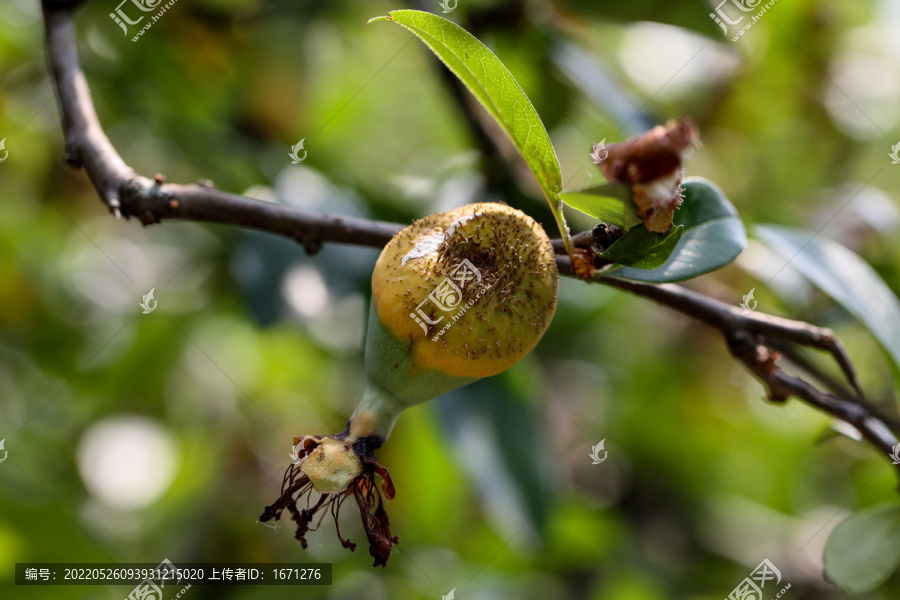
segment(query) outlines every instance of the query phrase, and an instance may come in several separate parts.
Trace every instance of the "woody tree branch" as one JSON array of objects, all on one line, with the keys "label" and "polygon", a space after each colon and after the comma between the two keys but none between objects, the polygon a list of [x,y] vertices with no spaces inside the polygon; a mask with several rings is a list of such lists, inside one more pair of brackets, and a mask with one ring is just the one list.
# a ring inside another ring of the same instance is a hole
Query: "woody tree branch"
[{"label": "woody tree branch", "polygon": [[[237,225],[289,237],[314,252],[325,242],[350,244],[380,248],[404,225],[345,216],[313,213],[215,190],[207,183],[183,185],[166,183],[161,175],[151,179],[138,174],[126,164],[102,130],[77,53],[73,12],[80,0],[42,0],[49,63],[61,114],[67,164],[84,169],[108,209],[118,218],[137,217],[145,226],[168,219]],[[760,313],[744,314],[739,308],[675,284],[649,285],[620,279],[595,272],[592,281],[645,297],[716,329],[722,334],[729,352],[763,383],[771,400],[782,403],[792,396],[856,428],[867,442],[887,458],[898,440],[881,416],[864,399],[852,365],[839,339],[828,329]],[[787,373],[779,366],[778,353],[771,348],[789,345],[807,346],[831,353],[851,386],[835,386],[837,394],[821,390],[799,376]],[[554,241],[559,272],[572,277],[572,267],[559,239]],[[576,245],[587,246],[591,243],[590,231],[573,237]]]}]

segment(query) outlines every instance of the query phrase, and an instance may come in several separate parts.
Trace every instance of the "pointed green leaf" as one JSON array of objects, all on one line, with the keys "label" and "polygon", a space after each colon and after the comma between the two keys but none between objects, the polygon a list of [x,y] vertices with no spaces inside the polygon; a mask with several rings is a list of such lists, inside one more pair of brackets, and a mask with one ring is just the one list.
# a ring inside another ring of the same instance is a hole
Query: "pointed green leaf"
[{"label": "pointed green leaf", "polygon": [[506,133],[535,176],[562,230],[566,225],[559,204],[558,194],[562,188],[562,179],[558,161],[547,131],[533,106],[511,73],[489,49],[472,35],[451,21],[427,12],[411,10],[390,11],[388,16],[375,18],[370,21],[391,21],[408,29],[422,40],[466,86]]},{"label": "pointed green leaf", "polygon": [[637,206],[632,202],[625,202],[623,215],[624,225],[624,229],[627,231],[633,227],[642,223],[640,219],[637,215]]},{"label": "pointed green leaf", "polygon": [[900,564],[900,505],[891,504],[876,507],[858,512],[839,524],[831,534],[826,544],[824,554],[825,576],[838,587],[850,593],[863,593],[874,589],[887,580]]},{"label": "pointed green leaf", "polygon": [[575,192],[564,192],[559,195],[566,205],[596,219],[624,228],[624,203],[618,199]]},{"label": "pointed green leaf", "polygon": [[756,225],[753,234],[780,255],[795,269],[842,306],[862,323],[881,344],[896,364],[900,367],[900,302],[874,269],[856,254],[838,243],[810,231],[771,225]]},{"label": "pointed green leaf", "polygon": [[651,232],[642,225],[632,228],[598,256],[615,263],[642,269],[655,269],[665,263],[681,238],[685,227],[681,225],[671,228],[668,232],[661,234]]},{"label": "pointed green leaf", "polygon": [[625,228],[625,205],[630,203],[631,192],[629,186],[617,183],[612,183],[559,193],[559,196],[567,206],[597,219],[617,226],[621,228]]},{"label": "pointed green leaf", "polygon": [[664,265],[650,270],[626,267],[613,271],[610,275],[627,279],[655,283],[686,280],[718,269],[732,262],[746,246],[746,232],[736,210],[717,186],[704,178],[693,177],[683,180],[684,200],[681,207],[675,211],[674,224],[684,226],[684,233]]}]

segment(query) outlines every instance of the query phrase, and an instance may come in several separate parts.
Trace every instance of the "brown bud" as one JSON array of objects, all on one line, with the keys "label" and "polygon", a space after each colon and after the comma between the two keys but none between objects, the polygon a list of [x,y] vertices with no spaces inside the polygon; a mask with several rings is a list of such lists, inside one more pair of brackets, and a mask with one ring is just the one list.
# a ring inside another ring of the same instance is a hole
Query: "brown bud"
[{"label": "brown bud", "polygon": [[637,208],[638,216],[650,231],[665,232],[671,227],[674,210],[681,204],[681,192],[680,188],[683,161],[687,153],[698,141],[698,133],[692,122],[686,118],[677,121],[669,121],[665,126],[660,125],[637,137],[607,146],[608,157],[597,165],[608,181],[629,184],[633,189],[632,199]]}]

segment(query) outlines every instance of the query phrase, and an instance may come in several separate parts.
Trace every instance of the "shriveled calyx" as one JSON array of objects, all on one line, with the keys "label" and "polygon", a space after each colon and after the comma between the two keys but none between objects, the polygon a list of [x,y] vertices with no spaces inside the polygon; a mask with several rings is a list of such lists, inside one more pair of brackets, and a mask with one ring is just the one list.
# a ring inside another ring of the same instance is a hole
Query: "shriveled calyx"
[{"label": "shriveled calyx", "polygon": [[[373,440],[364,439],[351,442],[345,433],[328,436],[310,436],[296,438],[292,453],[293,462],[285,473],[279,498],[262,513],[260,521],[278,520],[286,508],[297,526],[295,536],[305,550],[308,546],[306,534],[317,529],[328,512],[332,514],[339,539],[343,547],[355,550],[356,544],[341,536],[338,519],[340,508],[347,499],[353,498],[358,506],[369,544],[370,553],[374,559],[373,566],[385,566],[394,544],[399,543],[399,538],[392,536],[383,498],[374,481],[375,473],[382,477],[384,497],[393,501],[395,490],[388,471],[375,460]],[[304,509],[297,506],[301,500],[307,501]],[[313,503],[313,492],[318,493],[318,499]],[[312,524],[320,512],[318,522]]]}]

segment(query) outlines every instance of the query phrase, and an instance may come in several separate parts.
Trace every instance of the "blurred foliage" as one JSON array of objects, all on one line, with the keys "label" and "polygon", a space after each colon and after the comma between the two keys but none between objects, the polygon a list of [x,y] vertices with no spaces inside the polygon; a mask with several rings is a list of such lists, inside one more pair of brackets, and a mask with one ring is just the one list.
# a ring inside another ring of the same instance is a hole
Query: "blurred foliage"
[{"label": "blurred foliage", "polygon": [[[389,510],[400,545],[385,571],[372,569],[364,547],[352,554],[341,548],[327,522],[304,552],[284,525],[275,531],[256,523],[263,506],[275,498],[293,434],[341,431],[363,387],[361,351],[374,250],[331,245],[311,258],[291,242],[233,228],[174,222],[148,228],[109,217],[85,175],[62,164],[63,144],[43,50],[41,21],[35,0],[6,0],[0,13],[0,133],[10,154],[0,167],[0,427],[8,457],[0,466],[0,597],[119,599],[131,590],[122,587],[14,588],[13,563],[28,561],[333,561],[335,585],[298,591],[275,587],[193,588],[185,598],[412,598],[438,598],[455,588],[457,598],[723,599],[765,557],[793,584],[785,598],[895,598],[900,591],[897,574],[873,593],[848,597],[821,580],[822,551],[829,532],[850,512],[896,499],[896,479],[885,458],[846,437],[815,444],[830,420],[795,401],[777,407],[762,400],[762,388],[730,360],[716,334],[662,308],[611,289],[563,279],[556,321],[533,355],[515,369],[405,413],[378,459],[390,469],[399,492]],[[778,2],[736,44],[723,37],[702,3],[462,0],[448,17],[475,33],[508,65],[550,130],[568,189],[601,182],[588,156],[593,141],[615,142],[659,122],[689,114],[699,125],[703,142],[686,170],[722,187],[747,224],[773,222],[818,231],[861,254],[895,291],[900,288],[900,169],[886,155],[900,137],[900,14],[891,0]],[[409,35],[365,22],[400,6],[379,2],[205,0],[177,3],[134,44],[108,17],[116,3],[91,1],[77,15],[82,59],[101,121],[125,160],[143,174],[165,173],[170,181],[213,180],[219,188],[301,208],[404,222],[479,199],[502,199],[536,216],[553,236],[553,220],[533,181],[517,174],[511,183],[489,171],[434,58]],[[859,324],[772,253],[754,242],[733,265],[689,283],[696,289],[736,302],[754,287],[759,310],[833,327],[849,348],[870,398],[889,409],[896,403],[896,371]],[[591,466],[590,447],[605,438],[609,460]],[[308,158],[292,167],[287,152],[303,137]],[[159,308],[144,315],[137,303],[153,287]],[[362,530],[347,510],[343,532],[359,543]],[[568,212],[573,231],[590,227],[591,219]],[[438,2],[411,5],[440,13]]]}]

